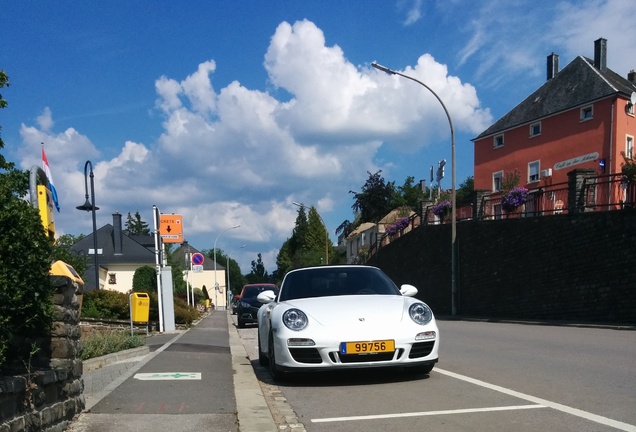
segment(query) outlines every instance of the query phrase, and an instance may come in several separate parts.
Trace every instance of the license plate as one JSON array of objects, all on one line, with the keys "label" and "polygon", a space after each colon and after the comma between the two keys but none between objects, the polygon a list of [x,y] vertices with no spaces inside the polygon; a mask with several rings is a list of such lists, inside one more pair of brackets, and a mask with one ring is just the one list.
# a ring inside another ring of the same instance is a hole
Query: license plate
[{"label": "license plate", "polygon": [[344,342],[342,342],[340,348],[341,354],[365,354],[376,353],[391,352],[395,351],[395,344],[394,340],[379,340],[375,341]]}]

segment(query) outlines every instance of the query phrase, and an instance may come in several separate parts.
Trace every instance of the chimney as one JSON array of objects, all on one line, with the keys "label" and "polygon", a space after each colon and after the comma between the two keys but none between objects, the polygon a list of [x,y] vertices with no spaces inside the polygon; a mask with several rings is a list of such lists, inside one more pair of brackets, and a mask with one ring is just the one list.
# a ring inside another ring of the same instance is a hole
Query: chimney
[{"label": "chimney", "polygon": [[594,42],[594,66],[601,71],[605,73],[607,66],[607,40],[603,38],[600,38]]},{"label": "chimney", "polygon": [[113,231],[114,253],[116,255],[122,255],[122,243],[123,239],[122,226],[122,215],[116,211],[113,215]]},{"label": "chimney", "polygon": [[633,69],[628,73],[627,77],[628,81],[629,81],[634,84],[636,84],[636,73]]},{"label": "chimney", "polygon": [[559,56],[553,52],[552,51],[552,55],[547,56],[547,79],[548,81],[556,76],[556,75],[559,71]]}]

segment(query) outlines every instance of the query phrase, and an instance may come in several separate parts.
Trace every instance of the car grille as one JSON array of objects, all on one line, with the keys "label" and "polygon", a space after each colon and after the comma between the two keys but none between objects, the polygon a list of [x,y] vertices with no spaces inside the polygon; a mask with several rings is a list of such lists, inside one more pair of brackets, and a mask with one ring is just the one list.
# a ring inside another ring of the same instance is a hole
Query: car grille
[{"label": "car grille", "polygon": [[343,354],[337,353],[341,363],[351,363],[370,362],[385,361],[389,361],[393,359],[395,354],[394,352],[390,352],[386,353],[366,354]]},{"label": "car grille", "polygon": [[322,359],[317,349],[313,348],[289,348],[289,351],[294,360],[299,363],[306,363],[317,364],[322,363]]},{"label": "car grille", "polygon": [[434,347],[435,341],[429,341],[425,342],[419,342],[413,344],[409,354],[409,358],[413,359],[414,358],[419,358],[424,357],[430,354]]}]

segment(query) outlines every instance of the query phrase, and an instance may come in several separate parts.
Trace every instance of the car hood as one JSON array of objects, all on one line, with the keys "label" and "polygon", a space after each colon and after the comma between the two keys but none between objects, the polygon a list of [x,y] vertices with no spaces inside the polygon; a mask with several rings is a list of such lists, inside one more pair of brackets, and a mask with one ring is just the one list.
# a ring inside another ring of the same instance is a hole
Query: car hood
[{"label": "car hood", "polygon": [[367,325],[389,326],[400,323],[408,313],[408,306],[417,300],[408,297],[388,295],[357,295],[353,296],[343,296],[312,298],[292,300],[285,302],[286,306],[300,309],[319,324],[330,327],[337,326],[349,326],[363,322]]}]

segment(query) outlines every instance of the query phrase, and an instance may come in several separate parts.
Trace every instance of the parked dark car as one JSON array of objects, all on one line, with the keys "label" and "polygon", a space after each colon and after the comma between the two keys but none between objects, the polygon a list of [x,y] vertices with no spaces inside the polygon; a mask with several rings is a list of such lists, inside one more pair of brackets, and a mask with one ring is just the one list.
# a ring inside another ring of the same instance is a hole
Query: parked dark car
[{"label": "parked dark car", "polygon": [[262,304],[261,302],[257,300],[257,296],[262,292],[270,290],[274,291],[277,295],[279,288],[274,284],[270,284],[262,283],[260,284],[250,284],[244,285],[240,295],[237,311],[237,322],[239,328],[244,328],[248,323],[255,324],[257,323],[257,313]]},{"label": "parked dark car", "polygon": [[239,303],[240,295],[234,295],[231,302],[231,307],[232,315],[237,315]]}]

